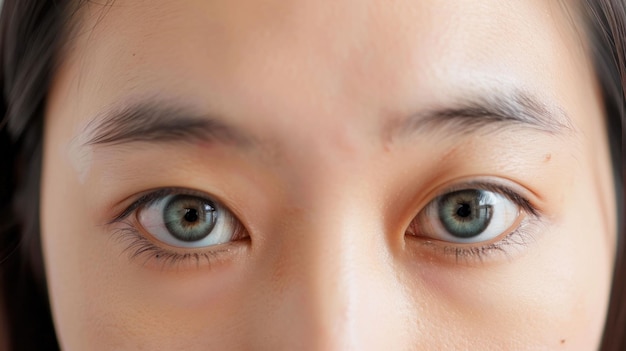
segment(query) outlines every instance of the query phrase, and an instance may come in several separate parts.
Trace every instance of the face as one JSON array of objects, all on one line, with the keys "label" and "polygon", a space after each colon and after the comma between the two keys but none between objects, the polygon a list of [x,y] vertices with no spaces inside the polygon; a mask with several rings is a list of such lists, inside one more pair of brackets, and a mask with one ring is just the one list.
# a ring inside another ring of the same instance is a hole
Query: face
[{"label": "face", "polygon": [[368,1],[131,1],[117,0],[109,7],[89,3],[77,13],[77,26],[55,77],[46,112],[42,182],[42,236],[50,297],[57,334],[64,349],[186,349],[408,350],[413,349],[595,349],[600,339],[607,305],[616,228],[609,161],[598,89],[574,10],[556,2],[532,0],[514,2]]}]

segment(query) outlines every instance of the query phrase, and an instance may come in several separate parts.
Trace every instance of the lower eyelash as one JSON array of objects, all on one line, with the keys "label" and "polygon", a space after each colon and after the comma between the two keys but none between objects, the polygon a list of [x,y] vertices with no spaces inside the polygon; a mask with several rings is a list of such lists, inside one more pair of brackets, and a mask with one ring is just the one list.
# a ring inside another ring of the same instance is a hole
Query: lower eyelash
[{"label": "lower eyelash", "polygon": [[432,241],[427,241],[423,244],[429,246],[437,250],[441,250],[444,255],[454,255],[457,263],[471,263],[474,261],[484,262],[485,258],[489,258],[495,254],[500,253],[508,259],[511,259],[511,254],[515,253],[514,250],[521,251],[530,244],[535,241],[536,234],[545,229],[544,223],[536,215],[529,215],[529,218],[524,219],[516,229],[497,242],[482,246],[448,245],[442,247]]},{"label": "lower eyelash", "polygon": [[198,268],[204,260],[210,266],[213,260],[219,257],[220,253],[228,251],[228,249],[216,250],[205,252],[177,253],[161,248],[153,243],[143,235],[128,221],[119,221],[121,227],[114,230],[113,237],[126,247],[122,252],[127,254],[130,260],[138,260],[142,259],[141,263],[143,266],[147,265],[150,261],[155,260],[160,264],[162,268],[168,267],[169,268],[176,266],[184,262],[194,262]]}]

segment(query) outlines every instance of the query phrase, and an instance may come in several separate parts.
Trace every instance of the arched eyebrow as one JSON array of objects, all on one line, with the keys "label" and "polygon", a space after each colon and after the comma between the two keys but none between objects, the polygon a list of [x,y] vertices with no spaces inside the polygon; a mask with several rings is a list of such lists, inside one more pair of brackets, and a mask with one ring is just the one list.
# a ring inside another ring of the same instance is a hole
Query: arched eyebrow
[{"label": "arched eyebrow", "polygon": [[[503,129],[522,128],[553,135],[562,135],[574,131],[571,120],[559,105],[545,103],[529,95],[518,92],[514,94],[466,98],[451,106],[427,109],[401,119],[387,119],[381,131],[383,142],[390,142],[417,134],[440,132],[453,136],[459,136],[483,132],[496,132]],[[259,140],[249,133],[228,123],[228,120],[217,115],[202,113],[171,103],[164,103],[157,100],[147,100],[107,111],[97,116],[88,124],[83,132],[84,145],[116,145],[139,142],[156,143],[183,143],[194,142],[230,144],[241,147],[248,146],[258,146]]]}]

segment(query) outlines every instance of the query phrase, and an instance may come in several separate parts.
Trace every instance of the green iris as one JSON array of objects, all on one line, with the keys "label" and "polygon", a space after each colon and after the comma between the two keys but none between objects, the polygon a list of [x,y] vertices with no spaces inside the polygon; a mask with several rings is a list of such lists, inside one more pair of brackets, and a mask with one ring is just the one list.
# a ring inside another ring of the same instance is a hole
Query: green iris
[{"label": "green iris", "polygon": [[488,204],[482,190],[470,189],[452,192],[440,197],[438,210],[439,218],[445,229],[452,235],[461,238],[471,238],[480,234],[487,228],[492,217],[492,204]]},{"label": "green iris", "polygon": [[210,202],[204,199],[198,197],[186,195],[179,195],[171,198],[165,206],[163,210],[163,217],[165,225],[169,232],[177,239],[186,242],[191,242],[200,240],[208,236],[213,229],[216,223],[216,211],[214,205]]}]

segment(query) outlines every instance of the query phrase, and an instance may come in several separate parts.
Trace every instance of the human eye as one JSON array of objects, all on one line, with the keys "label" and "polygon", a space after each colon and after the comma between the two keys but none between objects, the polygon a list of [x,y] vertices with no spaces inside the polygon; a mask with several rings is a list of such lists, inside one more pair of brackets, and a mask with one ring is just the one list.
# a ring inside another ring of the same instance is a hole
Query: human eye
[{"label": "human eye", "polygon": [[540,213],[531,203],[528,199],[509,187],[501,184],[478,182],[472,182],[468,184],[452,187],[434,198],[416,216],[407,229],[407,235],[419,238],[436,247],[443,247],[443,252],[447,254],[454,254],[457,258],[477,256],[482,259],[482,255],[495,251],[507,253],[507,249],[519,244],[524,245],[533,235],[533,225],[539,222]]},{"label": "human eye", "polygon": [[238,241],[249,238],[241,223],[234,214],[218,201],[203,193],[181,189],[160,189],[141,196],[120,214],[113,222],[124,225],[116,231],[124,241],[130,240],[128,248],[133,258],[146,255],[145,260],[156,259],[165,263],[175,263],[188,259],[198,262],[203,258],[208,261],[219,252],[216,248]]}]

